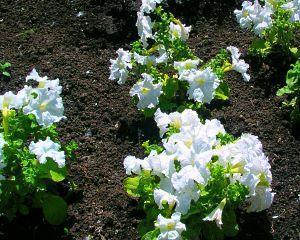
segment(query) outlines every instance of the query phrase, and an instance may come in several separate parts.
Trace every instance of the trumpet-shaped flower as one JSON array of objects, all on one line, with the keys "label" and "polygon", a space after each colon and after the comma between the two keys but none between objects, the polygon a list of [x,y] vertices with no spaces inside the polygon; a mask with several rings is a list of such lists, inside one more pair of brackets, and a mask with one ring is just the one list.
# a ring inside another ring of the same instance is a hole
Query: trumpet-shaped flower
[{"label": "trumpet-shaped flower", "polygon": [[300,21],[300,0],[292,0],[290,1],[289,1],[281,6],[284,9],[291,12],[291,21],[294,22]]},{"label": "trumpet-shaped flower", "polygon": [[250,76],[247,72],[249,68],[249,64],[245,63],[246,62],[242,59],[240,59],[240,55],[241,55],[238,48],[231,46],[230,46],[226,49],[231,53],[232,63],[232,69],[242,74],[243,77],[245,81],[249,81],[250,80]]},{"label": "trumpet-shaped flower", "polygon": [[172,155],[165,154],[167,153],[165,151],[159,154],[157,154],[157,152],[153,150],[153,152],[152,150],[147,158],[145,158],[145,161],[147,161],[149,165],[153,175],[158,175],[156,176],[162,177],[164,176],[169,177],[175,172],[175,168]]},{"label": "trumpet-shaped flower", "polygon": [[148,74],[144,73],[142,74],[143,80],[143,81],[138,82],[131,88],[130,92],[130,96],[137,96],[139,100],[137,105],[138,109],[153,108],[158,104],[158,99],[159,97],[162,93],[162,84],[160,83],[154,84],[153,82],[154,80],[152,76]]},{"label": "trumpet-shaped flower", "polygon": [[179,24],[174,24],[172,21],[170,24],[170,30],[171,38],[172,40],[181,39],[182,41],[186,41],[189,37],[189,34],[191,30],[191,26],[186,27],[185,25],[181,23]]},{"label": "trumpet-shaped flower", "polygon": [[156,4],[158,4],[162,2],[162,0],[142,0],[142,4],[140,10],[142,12],[146,13],[150,13],[155,10],[156,6]]},{"label": "trumpet-shaped flower", "polygon": [[161,189],[155,189],[154,192],[154,198],[155,202],[159,207],[159,209],[163,209],[164,207],[163,205],[167,203],[170,208],[173,208],[178,201],[177,197],[168,192]]},{"label": "trumpet-shaped flower", "polygon": [[189,97],[189,99],[193,99],[198,102],[209,103],[210,103],[213,98],[214,98],[215,92],[220,83],[219,79],[209,66],[208,68],[207,68],[202,71],[203,70],[199,70],[191,71],[188,76],[186,80],[188,81],[190,86],[187,92]]},{"label": "trumpet-shaped flower", "polygon": [[39,125],[46,127],[47,127],[54,123],[66,118],[67,117],[63,116],[64,110],[63,102],[61,97],[55,92],[44,88],[42,89],[36,89],[32,90],[28,105],[23,108],[23,111],[25,115],[31,114],[35,115],[37,121]]},{"label": "trumpet-shaped flower", "polygon": [[253,18],[254,28],[253,26],[254,33],[261,37],[264,31],[265,30],[271,27],[273,22],[271,16],[273,14],[273,10],[268,5],[264,5],[266,6],[262,7],[254,19]]},{"label": "trumpet-shaped flower", "polygon": [[255,10],[257,9],[253,3],[249,1],[244,1],[242,4],[242,10],[235,10],[234,13],[236,16],[237,20],[242,28],[246,28],[250,29],[252,26],[252,20],[253,20],[252,16],[255,15],[256,15]]},{"label": "trumpet-shaped flower", "polygon": [[157,222],[155,223],[155,227],[159,228],[161,233],[159,235],[157,239],[160,240],[180,240],[181,238],[181,233],[186,230],[185,224],[184,224],[180,222],[181,216],[181,214],[177,212],[176,212],[172,214],[171,218],[167,218],[163,217],[160,213],[158,216]]},{"label": "trumpet-shaped flower", "polygon": [[128,69],[130,69],[132,68],[131,59],[131,53],[130,55],[129,51],[125,51],[121,48],[117,50],[118,57],[114,60],[110,59],[111,64],[110,69],[110,74],[109,79],[112,80],[117,80],[118,84],[124,84],[128,76]]},{"label": "trumpet-shaped flower", "polygon": [[39,83],[38,86],[38,88],[46,88],[46,89],[55,91],[59,94],[61,94],[62,90],[62,86],[59,85],[59,79],[52,80],[48,80],[48,76],[42,77],[41,78],[36,70],[37,69],[33,69],[30,74],[26,77],[26,82],[30,80],[33,80]]},{"label": "trumpet-shaped flower", "polygon": [[222,216],[223,210],[226,204],[226,199],[223,199],[219,205],[206,217],[202,220],[205,221],[215,221],[218,227],[221,229],[223,224],[222,220]]},{"label": "trumpet-shaped flower", "polygon": [[58,151],[60,150],[60,146],[59,144],[54,142],[48,137],[44,141],[40,140],[39,141],[35,143],[32,141],[29,146],[29,149],[32,154],[35,154],[39,163],[44,164],[47,162],[47,158],[50,158],[57,163],[59,167],[64,167],[65,165],[65,153],[62,151]]},{"label": "trumpet-shaped flower", "polygon": [[148,46],[147,38],[148,39],[152,39],[154,38],[152,32],[153,23],[152,22],[150,17],[143,14],[143,12],[138,12],[137,15],[137,21],[136,25],[138,29],[138,33],[140,37],[143,44],[144,48],[147,48]]}]

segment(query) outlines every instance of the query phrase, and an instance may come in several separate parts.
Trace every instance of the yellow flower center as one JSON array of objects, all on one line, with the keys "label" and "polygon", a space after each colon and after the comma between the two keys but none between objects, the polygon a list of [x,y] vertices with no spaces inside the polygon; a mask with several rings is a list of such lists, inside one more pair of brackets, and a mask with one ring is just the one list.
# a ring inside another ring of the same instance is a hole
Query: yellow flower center
[{"label": "yellow flower center", "polygon": [[169,222],[167,225],[167,230],[169,231],[174,229],[175,225],[173,222]]},{"label": "yellow flower center", "polygon": [[205,84],[205,79],[201,78],[200,78],[196,80],[198,84],[202,86],[203,85]]},{"label": "yellow flower center", "polygon": [[41,111],[45,111],[46,108],[48,104],[48,102],[43,102],[39,107],[39,108]]},{"label": "yellow flower center", "polygon": [[143,95],[144,94],[145,95],[146,94],[151,90],[148,88],[142,87],[141,91]]}]

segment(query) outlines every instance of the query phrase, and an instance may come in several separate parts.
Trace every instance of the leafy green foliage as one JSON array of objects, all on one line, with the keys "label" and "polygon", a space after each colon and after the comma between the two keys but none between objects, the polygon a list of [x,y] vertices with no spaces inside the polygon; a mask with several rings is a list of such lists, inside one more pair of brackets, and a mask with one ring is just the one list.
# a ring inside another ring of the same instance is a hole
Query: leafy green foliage
[{"label": "leafy green foliage", "polygon": [[291,108],[292,110],[291,114],[291,118],[294,123],[300,123],[300,60],[298,60],[293,66],[292,64],[292,69],[289,70],[286,76],[286,86],[285,86],[277,91],[277,95],[279,96],[288,95],[288,101],[283,103],[285,104],[284,105]]},{"label": "leafy green foliage", "polygon": [[[39,126],[35,119],[35,115],[25,115],[20,111],[9,110],[9,114],[5,117],[3,114],[2,119],[9,131],[4,131],[3,124],[0,129],[6,143],[3,148],[3,161],[4,167],[0,171],[0,175],[4,175],[5,179],[1,180],[0,191],[0,213],[11,220],[19,213],[26,215],[29,213],[31,208],[42,208],[46,220],[51,224],[57,225],[63,222],[66,215],[67,205],[65,201],[60,197],[56,187],[56,184],[66,179],[67,175],[67,166],[59,167],[57,163],[50,158],[43,164],[38,161],[35,155],[29,151],[29,146],[30,142],[37,142],[40,140],[45,140],[48,136],[53,141],[59,143],[58,133],[54,124],[46,128]],[[66,158],[70,159],[74,158],[74,151],[77,147],[76,143],[72,141],[67,145],[61,147],[65,152]]]},{"label": "leafy green foliage", "polygon": [[9,72],[8,71],[8,70],[11,66],[12,65],[8,62],[1,63],[0,61],[0,73],[5,77],[9,77],[11,76]]}]

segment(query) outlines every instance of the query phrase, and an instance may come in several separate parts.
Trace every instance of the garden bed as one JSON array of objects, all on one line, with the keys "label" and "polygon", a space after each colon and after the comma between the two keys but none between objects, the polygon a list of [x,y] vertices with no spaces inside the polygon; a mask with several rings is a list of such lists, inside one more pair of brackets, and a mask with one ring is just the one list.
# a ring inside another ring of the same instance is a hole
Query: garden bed
[{"label": "garden bed", "polygon": [[[78,186],[78,192],[69,198],[70,205],[65,226],[68,232],[61,227],[54,228],[40,222],[41,217],[37,211],[26,217],[20,217],[10,224],[0,220],[0,239],[16,239],[20,236],[30,239],[83,239],[89,235],[97,239],[139,239],[135,227],[144,214],[136,210],[136,202],[128,197],[123,189],[122,182],[125,177],[122,160],[128,155],[143,156],[141,144],[146,138],[158,139],[159,135],[154,122],[146,119],[139,113],[130,99],[128,85],[120,87],[114,82],[108,80],[109,72],[109,59],[115,57],[115,50],[120,47],[127,48],[130,41],[136,37],[135,21],[138,1],[111,0],[108,4],[102,0],[38,1],[24,0],[18,1],[0,0],[0,58],[12,63],[12,80],[2,80],[0,84],[1,94],[7,91],[18,89],[24,85],[24,77],[34,66],[44,75],[60,78],[63,88],[63,97],[65,104],[67,120],[60,124],[62,141],[74,140],[78,141],[77,161],[70,163],[70,177]],[[230,101],[224,103],[214,102],[210,107],[211,117],[220,119],[229,133],[238,136],[245,132],[251,133],[259,137],[272,166],[273,180],[273,188],[276,195],[272,207],[265,212],[249,214],[243,212],[239,213],[240,233],[235,239],[299,239],[300,235],[299,199],[300,189],[299,161],[300,151],[299,131],[289,123],[288,113],[282,106],[282,99],[276,96],[277,89],[284,85],[284,77],[290,63],[283,62],[280,54],[274,54],[266,62],[260,62],[255,59],[246,59],[250,64],[251,81],[247,83],[243,82],[239,74],[232,74],[226,79],[231,89]],[[233,15],[233,10],[241,4],[235,1],[207,0],[200,3],[194,1],[184,7],[173,6],[171,10],[187,24],[192,24],[193,30],[189,42],[201,59],[206,60],[215,55],[219,49],[232,45],[246,50],[253,36],[241,30]]]}]

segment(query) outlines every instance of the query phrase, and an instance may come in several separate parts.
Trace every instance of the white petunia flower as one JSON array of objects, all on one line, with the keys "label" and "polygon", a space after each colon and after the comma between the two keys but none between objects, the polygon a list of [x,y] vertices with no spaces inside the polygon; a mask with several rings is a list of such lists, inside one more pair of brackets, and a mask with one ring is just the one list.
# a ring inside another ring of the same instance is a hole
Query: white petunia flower
[{"label": "white petunia flower", "polygon": [[128,69],[132,69],[131,59],[131,55],[129,51],[125,51],[121,48],[117,50],[118,57],[114,60],[110,59],[111,65],[109,69],[110,69],[110,74],[109,79],[112,80],[117,80],[118,84],[124,84],[128,76]]},{"label": "white petunia flower", "polygon": [[169,62],[168,61],[168,54],[164,46],[163,45],[159,45],[158,50],[159,55],[156,59],[156,64],[165,63]]},{"label": "white petunia flower", "polygon": [[147,161],[149,165],[153,175],[156,175],[160,177],[167,176],[165,177],[170,177],[175,171],[174,160],[172,156],[167,154],[166,153],[165,151],[159,154],[154,150],[152,150],[147,158],[145,158],[145,161]]},{"label": "white petunia flower", "polygon": [[138,12],[137,15],[138,16],[137,20],[136,25],[138,29],[138,33],[140,37],[143,44],[143,47],[147,49],[148,45],[147,39],[152,39],[154,38],[152,32],[153,23],[152,22],[150,17],[149,16],[145,16],[142,12]]},{"label": "white petunia flower", "polygon": [[226,48],[231,53],[232,63],[232,69],[242,74],[244,80],[248,82],[250,80],[250,76],[247,72],[249,68],[249,64],[245,63],[246,62],[242,59],[240,59],[240,55],[241,55],[238,48],[231,46],[230,46]]},{"label": "white petunia flower", "polygon": [[59,94],[61,94],[62,90],[62,86],[59,85],[59,79],[52,80],[48,80],[48,76],[42,77],[41,78],[36,70],[37,69],[33,69],[30,74],[26,77],[26,82],[30,80],[33,80],[39,83],[38,86],[38,88],[46,88],[46,89],[55,91]]},{"label": "white petunia flower", "polygon": [[53,142],[48,136],[45,141],[39,140],[36,144],[32,141],[29,146],[29,149],[32,154],[35,154],[39,163],[44,164],[47,162],[47,158],[50,158],[57,163],[60,168],[64,167],[65,165],[65,154],[63,151],[59,151],[60,147],[61,146],[57,143]]},{"label": "white petunia flower", "polygon": [[172,21],[170,24],[170,30],[171,38],[172,40],[181,39],[182,41],[186,41],[189,37],[189,34],[191,30],[191,26],[187,27],[183,24],[174,24]]},{"label": "white petunia flower", "polygon": [[155,189],[154,192],[154,198],[155,202],[159,207],[159,209],[163,209],[164,207],[163,205],[167,203],[171,209],[178,201],[177,197],[168,192],[161,189]]},{"label": "white petunia flower", "polygon": [[261,37],[264,31],[265,30],[271,27],[273,23],[271,16],[273,14],[273,10],[269,6],[265,5],[267,6],[262,7],[256,16],[253,20],[253,25],[254,23],[253,29],[254,33]]},{"label": "white petunia flower", "polygon": [[158,4],[162,2],[164,0],[142,0],[142,4],[140,10],[142,12],[146,13],[150,13],[155,10],[156,6],[156,4]]},{"label": "white petunia flower", "polygon": [[256,9],[257,9],[253,3],[249,1],[244,1],[242,4],[242,10],[234,10],[234,14],[236,15],[237,20],[242,28],[245,28],[250,29],[252,26],[253,21],[252,23],[253,18],[257,13]]},{"label": "white petunia flower", "polygon": [[293,22],[299,22],[300,20],[300,0],[292,0],[290,1],[289,1],[281,6],[284,9],[291,12],[291,19],[289,19]]},{"label": "white petunia flower", "polygon": [[160,83],[154,84],[153,82],[154,80],[152,76],[148,74],[144,73],[142,74],[143,80],[138,82],[131,88],[130,92],[130,96],[137,96],[139,100],[138,104],[137,105],[138,109],[153,108],[158,104],[159,98],[159,97],[162,93],[162,84]]},{"label": "white petunia flower", "polygon": [[28,105],[23,108],[23,111],[25,115],[31,114],[35,115],[37,121],[39,125],[46,127],[47,127],[54,123],[66,118],[67,117],[63,116],[64,110],[63,102],[61,97],[56,92],[49,90],[42,88],[44,89],[33,89],[31,92],[31,97],[30,97]]},{"label": "white petunia flower", "polygon": [[224,208],[226,204],[226,199],[223,199],[219,205],[206,217],[202,220],[205,221],[215,221],[218,227],[221,229],[223,224],[222,219],[222,213]]},{"label": "white petunia flower", "polygon": [[149,66],[156,65],[156,57],[152,55],[151,56],[147,56],[139,55],[138,53],[134,52],[134,60],[138,63],[142,65],[147,65]]},{"label": "white petunia flower", "polygon": [[157,239],[160,240],[180,240],[181,238],[181,233],[186,230],[185,224],[184,224],[180,222],[181,214],[177,212],[176,212],[172,214],[171,218],[167,218],[163,217],[160,213],[158,216],[157,222],[155,223],[155,227],[159,228],[161,233],[159,235]]},{"label": "white petunia flower", "polygon": [[259,186],[256,188],[256,192],[254,196],[250,196],[252,197],[248,200],[249,203],[249,207],[247,208],[247,212],[257,212],[262,211],[270,207],[273,201],[275,193],[273,193],[271,188],[269,187],[263,186]]},{"label": "white petunia flower", "polygon": [[190,86],[187,92],[189,97],[189,99],[193,99],[198,102],[209,103],[210,103],[213,98],[214,98],[215,92],[220,83],[220,81],[216,75],[212,70],[210,67],[209,67],[203,70],[195,70],[190,72],[186,79],[189,83]]},{"label": "white petunia flower", "polygon": [[169,126],[172,126],[179,130],[181,127],[188,126],[198,126],[200,123],[200,119],[199,121],[198,115],[195,111],[188,109],[184,110],[182,113],[176,112],[175,112],[168,114],[164,113],[159,109],[156,110],[154,117],[155,115],[155,120],[159,129],[160,129],[160,136],[162,137],[167,131]]},{"label": "white petunia flower", "polygon": [[19,94],[15,95],[11,91],[7,92],[3,95],[0,96],[0,110],[9,109],[19,109],[23,107],[24,102],[24,98]]},{"label": "white petunia flower", "polygon": [[[184,73],[185,71],[189,71],[193,69],[196,69],[198,66],[200,62],[200,60],[198,59],[195,60],[189,59],[185,61],[176,62],[176,60],[174,63],[174,67],[179,73],[180,74]],[[184,80],[183,78],[182,80]]]},{"label": "white petunia flower", "polygon": [[137,158],[133,156],[127,156],[124,161],[124,166],[127,175],[131,175],[132,173],[136,174],[140,174],[142,169],[145,170],[149,170],[151,169],[147,161],[146,160],[142,160]]}]

